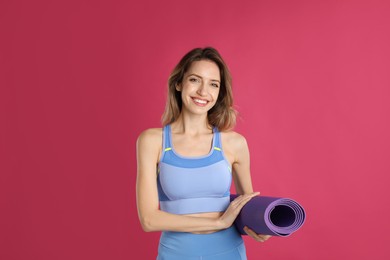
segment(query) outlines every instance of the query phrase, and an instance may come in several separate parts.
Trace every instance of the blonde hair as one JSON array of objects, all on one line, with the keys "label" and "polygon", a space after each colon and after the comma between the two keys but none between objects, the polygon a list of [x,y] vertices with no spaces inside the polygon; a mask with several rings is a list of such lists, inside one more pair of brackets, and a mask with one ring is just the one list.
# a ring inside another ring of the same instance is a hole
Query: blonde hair
[{"label": "blonde hair", "polygon": [[214,62],[219,67],[221,81],[220,86],[220,90],[216,104],[208,111],[208,122],[213,126],[217,127],[220,131],[232,129],[235,125],[236,121],[236,112],[233,106],[232,83],[231,75],[226,64],[217,50],[211,47],[204,48],[196,48],[187,53],[176,66],[170,75],[168,82],[168,95],[165,110],[162,116],[162,122],[163,126],[172,123],[177,120],[181,112],[182,106],[181,92],[176,90],[176,86],[182,83],[184,75],[188,70],[194,61],[207,60]]}]

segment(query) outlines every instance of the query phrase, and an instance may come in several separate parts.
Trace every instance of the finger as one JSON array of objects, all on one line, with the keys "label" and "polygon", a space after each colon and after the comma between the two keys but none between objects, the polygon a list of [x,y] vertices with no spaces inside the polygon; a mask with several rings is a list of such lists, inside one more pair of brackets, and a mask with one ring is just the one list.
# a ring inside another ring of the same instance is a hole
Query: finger
[{"label": "finger", "polygon": [[250,199],[251,198],[245,198],[243,199],[238,201],[234,204],[233,205],[235,210],[241,210]]},{"label": "finger", "polygon": [[236,198],[236,199],[231,202],[231,205],[235,208],[239,207],[239,206],[241,203],[243,199],[242,194],[241,196]]},{"label": "finger", "polygon": [[244,199],[245,201],[245,199],[244,195],[240,195],[240,196],[234,199],[231,203],[231,205],[236,207],[241,204]]},{"label": "finger", "polygon": [[246,199],[248,197],[252,197],[256,196],[260,194],[260,192],[251,192],[253,193],[249,193],[240,195],[233,200],[234,201],[239,201],[243,199]]},{"label": "finger", "polygon": [[250,193],[243,195],[246,196],[252,197],[256,196],[260,194],[260,192],[254,192]]},{"label": "finger", "polygon": [[249,200],[254,197],[258,195],[259,194],[261,193],[258,192],[254,192],[252,193],[241,195],[234,200],[233,202],[237,202],[235,203],[240,204],[241,202]]},{"label": "finger", "polygon": [[271,235],[259,234],[258,234],[251,229],[246,226],[245,225],[244,230],[249,236],[249,234],[254,238],[259,241],[263,242],[269,240],[267,239],[271,238]]},{"label": "finger", "polygon": [[262,235],[262,236],[264,240],[267,240],[272,237],[269,235]]},{"label": "finger", "polygon": [[254,197],[258,195],[260,193],[258,192],[254,192],[252,193],[241,195],[231,202],[231,208],[237,215],[245,205],[248,202]]},{"label": "finger", "polygon": [[266,241],[272,236],[267,235],[258,234],[256,235],[264,241]]},{"label": "finger", "polygon": [[254,197],[258,195],[259,193],[260,192],[256,192],[252,193],[243,195],[240,196],[242,196],[237,202],[237,206],[242,207]]},{"label": "finger", "polygon": [[244,227],[244,231],[251,237],[257,241],[259,242],[263,242],[265,241],[262,236],[257,235],[255,232],[247,227]]}]

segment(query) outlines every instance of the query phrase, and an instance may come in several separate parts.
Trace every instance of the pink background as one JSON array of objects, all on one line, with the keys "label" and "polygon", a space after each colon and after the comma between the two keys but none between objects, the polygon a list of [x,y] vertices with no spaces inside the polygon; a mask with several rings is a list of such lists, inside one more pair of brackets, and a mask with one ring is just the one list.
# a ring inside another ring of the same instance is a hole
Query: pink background
[{"label": "pink background", "polygon": [[390,259],[389,235],[390,231],[389,183],[390,163],[390,101],[390,5],[388,1],[139,1],[26,1],[0,1],[0,110],[1,120],[0,159],[0,259],[10,260],[121,259],[155,259],[159,233],[144,233],[140,227],[135,206],[135,181],[136,177],[135,140],[143,129],[160,126],[160,117],[164,108],[168,75],[183,54],[195,47],[212,45],[217,48],[225,58],[233,74],[235,101],[240,117],[236,130],[246,136],[251,151],[253,184],[263,195],[289,197],[299,201],[307,211],[307,222],[299,231],[287,238],[273,238],[265,243],[257,243],[245,237],[249,259]]}]

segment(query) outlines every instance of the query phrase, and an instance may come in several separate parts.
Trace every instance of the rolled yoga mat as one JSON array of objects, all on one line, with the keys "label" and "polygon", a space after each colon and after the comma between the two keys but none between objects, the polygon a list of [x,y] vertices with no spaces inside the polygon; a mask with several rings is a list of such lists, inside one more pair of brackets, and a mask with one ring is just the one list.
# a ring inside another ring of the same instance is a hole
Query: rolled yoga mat
[{"label": "rolled yoga mat", "polygon": [[[305,212],[302,206],[292,199],[262,196],[256,196],[251,199],[242,209],[234,223],[236,227],[242,235],[247,235],[243,229],[246,226],[253,230],[259,234],[265,234],[275,236],[288,236],[299,229],[303,224],[305,220]],[[240,195],[231,194],[230,199],[231,201]]]}]

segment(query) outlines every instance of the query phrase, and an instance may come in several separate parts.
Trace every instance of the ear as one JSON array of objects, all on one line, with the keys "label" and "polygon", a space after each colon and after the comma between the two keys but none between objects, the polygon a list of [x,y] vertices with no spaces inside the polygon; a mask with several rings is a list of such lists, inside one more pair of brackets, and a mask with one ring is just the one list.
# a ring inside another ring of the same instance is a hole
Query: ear
[{"label": "ear", "polygon": [[179,93],[181,90],[181,84],[177,83],[175,89],[176,87],[176,89]]}]

